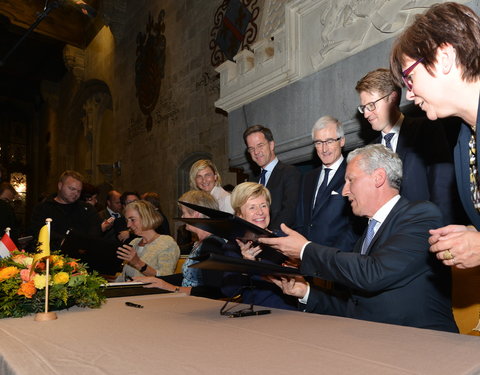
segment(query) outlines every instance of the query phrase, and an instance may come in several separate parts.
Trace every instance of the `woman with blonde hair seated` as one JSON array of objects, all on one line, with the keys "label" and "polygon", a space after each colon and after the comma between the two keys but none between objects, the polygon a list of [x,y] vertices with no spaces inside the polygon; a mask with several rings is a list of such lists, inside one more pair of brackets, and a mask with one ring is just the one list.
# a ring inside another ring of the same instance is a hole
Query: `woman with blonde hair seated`
[{"label": "woman with blonde hair seated", "polygon": [[124,281],[136,276],[158,276],[172,274],[174,271],[180,255],[180,251],[178,245],[171,236],[158,234],[155,230],[162,222],[163,218],[161,216],[152,204],[143,200],[140,200],[129,203],[125,208],[124,213],[129,230],[139,237],[132,240],[129,245],[125,244],[118,248],[116,256],[124,261],[122,273],[117,279],[117,281]]},{"label": "woman with blonde hair seated", "polygon": [[191,167],[189,176],[191,189],[204,191],[212,195],[218,201],[219,210],[230,213],[233,213],[233,209],[230,200],[230,194],[221,187],[221,183],[222,181],[218,171],[215,165],[211,160],[206,159],[202,159],[195,162]]},{"label": "woman with blonde hair seated", "polygon": [[[297,305],[297,301],[289,296],[285,295],[280,291],[271,283],[257,276],[248,276],[236,273],[225,273],[223,293],[231,296],[241,290],[243,301],[245,303],[270,307],[296,310]],[[231,201],[235,215],[266,230],[270,222],[270,213],[271,195],[268,189],[264,186],[260,184],[252,182],[245,182],[236,186],[232,192]],[[251,241],[244,242],[237,239],[235,248],[230,247],[226,254],[230,256],[238,257],[242,256],[247,259],[251,260],[255,260],[257,256],[261,255],[263,245],[255,244]]]},{"label": "woman with blonde hair seated", "polygon": [[[185,228],[195,234],[198,239],[194,244],[193,248],[188,258],[183,265],[181,274],[157,277],[143,277],[137,278],[134,280],[152,283],[144,287],[154,287],[163,289],[168,291],[185,293],[189,295],[199,296],[211,298],[219,298],[224,297],[221,291],[223,276],[223,272],[212,270],[206,270],[194,268],[189,268],[189,266],[197,262],[194,258],[205,254],[214,253],[223,254],[226,241],[203,230],[187,224]],[[179,201],[190,203],[209,208],[218,210],[218,203],[213,196],[204,191],[196,190],[191,190],[182,195],[179,199]],[[179,205],[183,218],[203,218],[205,216],[198,212],[180,204]]]}]

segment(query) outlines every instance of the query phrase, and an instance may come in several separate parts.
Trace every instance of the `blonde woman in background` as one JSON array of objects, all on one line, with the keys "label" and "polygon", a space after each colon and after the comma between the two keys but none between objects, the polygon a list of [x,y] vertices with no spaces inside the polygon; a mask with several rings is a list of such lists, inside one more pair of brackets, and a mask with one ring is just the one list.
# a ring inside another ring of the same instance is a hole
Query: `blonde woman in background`
[{"label": "blonde woman in background", "polygon": [[125,262],[121,275],[117,279],[117,281],[125,281],[135,276],[159,276],[173,274],[180,255],[180,251],[178,245],[171,236],[158,234],[155,230],[162,222],[162,217],[151,203],[143,200],[140,200],[129,203],[125,208],[124,215],[127,221],[127,228],[139,237],[132,240],[129,245],[124,245],[118,248],[117,257]]},{"label": "blonde woman in background", "polygon": [[234,212],[230,201],[230,194],[221,187],[221,178],[215,165],[211,160],[202,159],[195,162],[190,169],[190,184],[192,189],[197,190],[201,190],[211,194],[217,201],[221,211],[232,213]]}]

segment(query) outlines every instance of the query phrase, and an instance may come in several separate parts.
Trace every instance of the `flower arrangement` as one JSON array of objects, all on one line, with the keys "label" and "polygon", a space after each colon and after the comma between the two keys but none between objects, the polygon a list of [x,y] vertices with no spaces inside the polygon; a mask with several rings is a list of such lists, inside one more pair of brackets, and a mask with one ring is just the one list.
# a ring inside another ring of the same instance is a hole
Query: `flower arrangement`
[{"label": "flower arrangement", "polygon": [[[0,259],[0,318],[15,317],[21,317],[32,313],[43,312],[45,305],[45,287],[47,282],[45,272],[46,264],[44,259],[36,263],[33,271],[31,271],[34,255],[17,250],[12,252],[10,257]],[[49,310],[55,311],[71,307],[75,305],[82,307],[97,308],[105,301],[105,297],[101,292],[102,286],[107,282],[95,272],[89,274],[83,264],[74,259],[58,254],[49,255],[50,262],[49,293]]]}]

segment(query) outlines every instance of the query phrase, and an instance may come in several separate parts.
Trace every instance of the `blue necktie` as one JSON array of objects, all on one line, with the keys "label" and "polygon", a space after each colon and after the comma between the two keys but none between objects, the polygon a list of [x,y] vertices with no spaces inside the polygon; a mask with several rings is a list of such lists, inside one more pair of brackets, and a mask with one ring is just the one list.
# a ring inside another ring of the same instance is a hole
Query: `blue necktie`
[{"label": "blue necktie", "polygon": [[260,177],[260,179],[259,183],[265,186],[266,184],[265,185],[266,179],[266,175],[267,171],[266,169],[262,169]]},{"label": "blue necktie", "polygon": [[386,147],[393,151],[393,147],[392,146],[391,141],[395,134],[396,133],[389,133],[384,136],[384,138]]},{"label": "blue necktie", "polygon": [[328,177],[331,170],[330,168],[324,168],[324,177],[322,182],[317,191],[316,198],[315,196],[315,201],[313,209],[315,210],[316,205],[317,206],[321,196],[326,189],[328,184]]},{"label": "blue necktie", "polygon": [[372,218],[369,222],[366,235],[362,246],[361,253],[362,255],[366,254],[368,248],[374,236],[374,231],[375,225],[379,222]]}]

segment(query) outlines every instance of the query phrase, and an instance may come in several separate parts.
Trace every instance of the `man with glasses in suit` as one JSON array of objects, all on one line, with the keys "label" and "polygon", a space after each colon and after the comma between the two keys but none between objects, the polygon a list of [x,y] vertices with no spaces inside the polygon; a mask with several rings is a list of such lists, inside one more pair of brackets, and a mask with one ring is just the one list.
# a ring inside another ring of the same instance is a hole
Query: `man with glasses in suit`
[{"label": "man with glasses in suit", "polygon": [[312,139],[316,152],[322,163],[321,166],[305,174],[301,183],[297,214],[296,229],[311,241],[338,248],[343,251],[351,251],[355,243],[363,231],[365,222],[361,219],[354,216],[347,198],[342,196],[342,191],[345,181],[346,161],[342,154],[342,149],[345,144],[345,140],[343,126],[337,119],[330,116],[322,116],[314,125],[312,129]]},{"label": "man with glasses in suit", "polygon": [[425,118],[409,118],[401,112],[399,106],[401,95],[401,88],[394,83],[390,70],[381,68],[368,73],[357,82],[356,90],[359,95],[360,103],[358,110],[370,124],[373,130],[380,132],[374,143],[380,143],[398,154],[403,164],[403,181],[400,194],[411,201],[429,200],[438,205],[441,210],[446,224],[466,220],[455,183],[452,149],[449,145],[443,129],[443,124],[430,121]]}]

